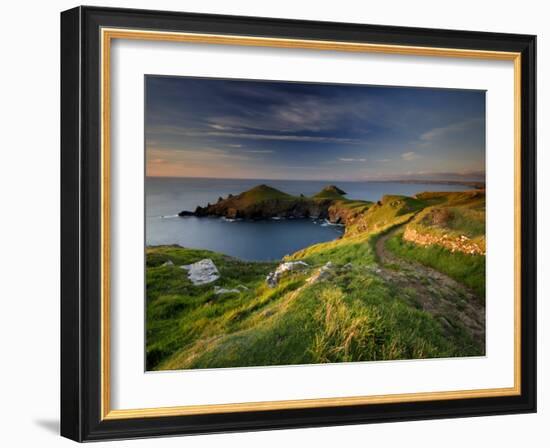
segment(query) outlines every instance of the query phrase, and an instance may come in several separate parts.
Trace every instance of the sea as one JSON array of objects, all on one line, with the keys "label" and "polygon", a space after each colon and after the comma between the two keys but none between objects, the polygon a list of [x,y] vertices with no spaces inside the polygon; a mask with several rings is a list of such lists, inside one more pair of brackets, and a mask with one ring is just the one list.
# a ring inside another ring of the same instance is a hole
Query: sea
[{"label": "sea", "polygon": [[307,181],[285,180],[239,179],[183,178],[146,177],[145,185],[146,244],[150,246],[154,245],[177,244],[184,247],[210,250],[251,261],[279,260],[286,255],[313,244],[333,240],[341,236],[344,230],[342,226],[318,219],[276,219],[259,221],[243,220],[231,220],[215,217],[179,217],[178,213],[183,210],[194,211],[196,207],[216,202],[219,197],[225,197],[229,194],[238,194],[260,184],[266,184],[290,194],[308,196],[313,195],[329,184],[333,184],[345,191],[349,199],[377,201],[387,194],[405,195],[410,196],[420,192],[431,191],[460,191],[470,189],[462,185],[426,183],[377,182]]}]

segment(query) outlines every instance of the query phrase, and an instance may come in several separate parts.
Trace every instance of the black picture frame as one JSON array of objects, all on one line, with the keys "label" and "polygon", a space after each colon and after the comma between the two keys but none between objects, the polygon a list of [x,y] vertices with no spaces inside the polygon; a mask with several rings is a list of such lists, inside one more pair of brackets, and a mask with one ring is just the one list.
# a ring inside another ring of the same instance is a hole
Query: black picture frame
[{"label": "black picture frame", "polygon": [[[321,22],[92,7],[78,7],[61,13],[61,344],[61,436],[80,441],[290,428],[536,412],[536,40],[535,36],[525,35]],[[101,254],[100,249],[101,227],[100,76],[100,31],[104,27],[296,39],[513,52],[521,53],[521,311],[521,394],[513,396],[326,407],[106,420],[101,418]]]}]

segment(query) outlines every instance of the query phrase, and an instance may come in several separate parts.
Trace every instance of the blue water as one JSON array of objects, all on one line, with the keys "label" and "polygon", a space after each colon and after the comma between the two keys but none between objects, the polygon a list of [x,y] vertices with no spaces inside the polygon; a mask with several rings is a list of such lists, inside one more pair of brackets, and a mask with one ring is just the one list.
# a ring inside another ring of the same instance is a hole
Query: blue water
[{"label": "blue water", "polygon": [[415,184],[379,182],[276,181],[270,180],[179,178],[146,178],[146,245],[177,244],[186,247],[212,250],[247,260],[275,260],[315,243],[333,240],[339,237],[343,231],[343,227],[330,225],[323,220],[299,219],[292,220],[240,221],[228,221],[222,218],[177,217],[178,213],[183,210],[193,211],[197,206],[216,202],[219,196],[225,197],[230,193],[235,195],[262,183],[295,195],[302,193],[307,196],[315,194],[328,184],[333,183],[348,193],[347,198],[376,201],[386,194],[398,194],[411,196],[417,193],[427,191],[461,191],[469,188],[460,185],[430,184]]}]

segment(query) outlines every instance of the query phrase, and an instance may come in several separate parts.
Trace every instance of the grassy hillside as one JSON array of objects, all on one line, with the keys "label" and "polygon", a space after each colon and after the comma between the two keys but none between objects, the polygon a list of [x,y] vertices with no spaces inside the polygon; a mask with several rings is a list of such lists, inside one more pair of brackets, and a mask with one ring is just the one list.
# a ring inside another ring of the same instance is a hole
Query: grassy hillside
[{"label": "grassy hillside", "polygon": [[275,200],[295,200],[298,198],[291,195],[266,185],[262,184],[255,187],[229,199],[232,207],[239,208],[245,208],[258,203]]},{"label": "grassy hillside", "polygon": [[485,256],[481,255],[470,255],[459,252],[454,252],[437,245],[433,245],[425,247],[408,242],[403,239],[402,233],[399,233],[388,240],[387,244],[389,249],[404,258],[422,263],[448,275],[459,282],[467,286],[473,290],[481,297],[485,297]]},{"label": "grassy hillside", "polygon": [[[401,196],[386,196],[377,204],[343,199],[335,204],[339,213],[348,212],[345,236],[340,239],[307,247],[287,257],[285,261],[304,261],[308,266],[301,270],[284,273],[275,287],[269,287],[265,280],[268,273],[274,271],[278,263],[246,262],[209,251],[187,249],[175,246],[147,247],[147,366],[148,370],[320,363],[344,361],[363,361],[480,355],[484,353],[483,331],[471,323],[471,313],[480,314],[483,305],[484,257],[450,251],[438,245],[424,246],[402,240],[407,226],[422,226],[435,232],[442,222],[451,230],[481,238],[484,231],[479,224],[484,197],[453,193],[435,194],[430,193],[412,198]],[[185,270],[178,266],[210,258],[219,269],[220,278],[213,283],[197,286],[191,283]],[[433,220],[435,207],[453,209],[453,219]],[[256,197],[279,196],[279,192],[266,186],[253,193]],[[444,283],[432,267],[454,279]],[[388,260],[388,252],[403,261]],[[218,295],[219,288],[232,291]],[[387,252],[380,254],[380,242]]]},{"label": "grassy hillside", "polygon": [[392,195],[385,195],[382,199],[372,206],[356,220],[351,225],[346,227],[346,236],[370,234],[382,232],[394,226],[408,221],[420,210],[428,204],[424,201],[409,197]]},{"label": "grassy hillside", "polygon": [[436,201],[435,205],[427,208],[417,215],[409,226],[409,230],[414,230],[418,235],[431,236],[431,240],[438,238],[444,238],[450,240],[459,240],[468,241],[473,247],[477,247],[476,253],[484,254],[486,245],[485,240],[485,192],[477,190],[463,193],[451,193],[437,196],[425,194],[420,196],[426,201],[431,202]]},{"label": "grassy hillside", "polygon": [[395,234],[388,242],[389,249],[409,260],[417,261],[434,268],[446,274],[471,288],[481,297],[485,297],[485,192],[480,190],[466,192],[452,193],[424,193],[417,196],[420,200],[432,205],[421,210],[402,231]]},{"label": "grassy hillside", "polygon": [[337,187],[333,185],[329,185],[321,190],[320,192],[313,196],[314,198],[323,199],[342,199],[346,193],[346,192]]}]

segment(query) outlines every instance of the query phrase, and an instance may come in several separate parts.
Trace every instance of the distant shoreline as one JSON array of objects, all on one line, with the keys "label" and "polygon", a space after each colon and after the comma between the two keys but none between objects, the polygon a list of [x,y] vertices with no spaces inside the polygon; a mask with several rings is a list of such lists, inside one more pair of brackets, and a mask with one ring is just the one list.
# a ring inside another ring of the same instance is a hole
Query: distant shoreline
[{"label": "distant shoreline", "polygon": [[392,183],[415,184],[429,184],[452,185],[462,185],[472,187],[478,189],[485,189],[485,181],[451,180],[377,180],[351,180],[317,179],[275,179],[253,178],[235,178],[213,177],[199,177],[177,176],[144,176],[148,179],[193,179],[216,180],[240,180],[253,181],[298,182],[315,182],[338,183]]},{"label": "distant shoreline", "polygon": [[452,185],[462,185],[472,187],[476,189],[485,189],[486,182],[482,181],[463,181],[455,180],[457,181],[449,180],[381,180],[375,182],[388,183],[393,183],[416,184],[429,184]]}]

